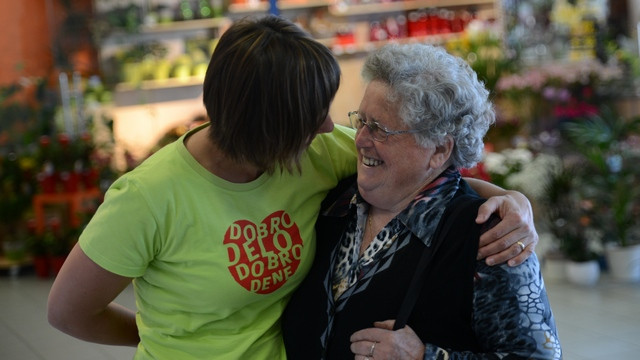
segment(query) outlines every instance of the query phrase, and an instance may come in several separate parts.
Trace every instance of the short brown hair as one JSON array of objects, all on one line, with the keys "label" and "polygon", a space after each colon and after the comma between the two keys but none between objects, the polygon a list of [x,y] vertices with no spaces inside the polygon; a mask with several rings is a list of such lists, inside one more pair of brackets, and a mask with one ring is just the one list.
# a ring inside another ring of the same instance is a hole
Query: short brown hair
[{"label": "short brown hair", "polygon": [[336,94],[340,80],[340,70],[336,59],[328,48],[314,40],[305,32],[292,22],[276,16],[266,16],[256,19],[243,19],[233,24],[221,37],[212,56],[204,81],[203,101],[211,122],[209,137],[231,158],[238,161],[246,161],[256,165],[268,172],[272,172],[278,164],[291,172],[293,164],[299,167],[300,157],[328,115],[330,104]]}]

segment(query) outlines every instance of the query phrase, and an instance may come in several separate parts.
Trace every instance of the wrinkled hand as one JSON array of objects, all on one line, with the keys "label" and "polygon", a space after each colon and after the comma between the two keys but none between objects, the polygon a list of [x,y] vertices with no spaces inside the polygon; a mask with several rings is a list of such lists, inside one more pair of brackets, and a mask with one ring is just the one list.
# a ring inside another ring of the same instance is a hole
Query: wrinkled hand
[{"label": "wrinkled hand", "polygon": [[522,194],[516,191],[508,191],[507,195],[491,197],[479,208],[476,223],[481,224],[488,220],[492,213],[496,212],[502,220],[495,226],[480,237],[480,246],[477,259],[485,258],[487,265],[499,264],[508,261],[508,266],[516,266],[525,261],[534,251],[539,239],[535,227],[531,205],[528,199]]},{"label": "wrinkled hand", "polygon": [[413,330],[408,326],[398,330],[393,331],[395,320],[389,320],[381,322],[375,322],[373,328],[362,329],[354,333],[351,337],[351,350],[355,355],[354,360],[405,360],[422,359],[424,355],[425,346]]}]

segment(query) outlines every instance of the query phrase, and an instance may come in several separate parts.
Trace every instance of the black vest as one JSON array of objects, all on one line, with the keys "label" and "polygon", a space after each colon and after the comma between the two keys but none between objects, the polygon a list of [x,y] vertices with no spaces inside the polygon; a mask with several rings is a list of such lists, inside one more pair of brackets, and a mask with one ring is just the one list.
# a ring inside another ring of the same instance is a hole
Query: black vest
[{"label": "black vest", "polygon": [[[331,298],[330,281],[327,277],[332,251],[338,242],[350,216],[338,217],[321,216],[317,223],[317,244],[316,259],[310,273],[293,296],[282,318],[283,333],[288,359],[354,359],[350,349],[350,337],[355,331],[374,326],[372,322],[395,319],[425,245],[418,238],[412,238],[408,245],[396,252],[388,269],[375,275],[365,291],[352,294],[344,308],[337,313]],[[445,236],[444,242],[428,266],[425,280],[421,287],[420,294],[407,323],[425,343],[430,343],[446,349],[480,351],[472,327],[473,285],[478,244],[482,228],[474,223],[478,207],[483,201],[462,181],[461,188],[454,197],[466,194],[474,195],[475,203],[457,216],[456,224]],[[330,335],[325,338],[321,336],[332,321]],[[441,224],[452,211],[448,208],[441,219]]]}]

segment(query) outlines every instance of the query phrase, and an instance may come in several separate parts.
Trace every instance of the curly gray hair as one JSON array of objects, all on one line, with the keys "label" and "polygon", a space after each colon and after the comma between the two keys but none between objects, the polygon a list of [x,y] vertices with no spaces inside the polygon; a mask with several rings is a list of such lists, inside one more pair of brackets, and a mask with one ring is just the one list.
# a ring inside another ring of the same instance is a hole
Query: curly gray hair
[{"label": "curly gray hair", "polygon": [[423,146],[431,144],[441,144],[447,135],[452,136],[455,145],[451,156],[452,164],[458,168],[469,168],[481,160],[484,145],[483,139],[489,127],[495,120],[495,112],[492,104],[489,100],[489,92],[468,64],[463,60],[447,53],[443,48],[430,45],[413,43],[414,44],[389,44],[373,52],[367,57],[361,74],[366,83],[376,80],[387,84],[391,89],[387,100],[398,103],[401,118],[411,129],[426,129],[415,134],[417,142]]}]

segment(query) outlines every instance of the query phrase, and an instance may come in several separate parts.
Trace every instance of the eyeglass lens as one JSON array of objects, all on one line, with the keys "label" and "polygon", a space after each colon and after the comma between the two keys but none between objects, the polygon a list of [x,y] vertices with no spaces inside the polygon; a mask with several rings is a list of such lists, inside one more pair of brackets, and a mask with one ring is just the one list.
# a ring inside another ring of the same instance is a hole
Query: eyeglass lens
[{"label": "eyeglass lens", "polygon": [[386,131],[379,126],[375,121],[366,121],[356,112],[352,112],[348,114],[353,127],[354,126],[357,130],[361,129],[366,125],[371,135],[374,139],[378,141],[382,141],[386,140],[387,136]]}]

